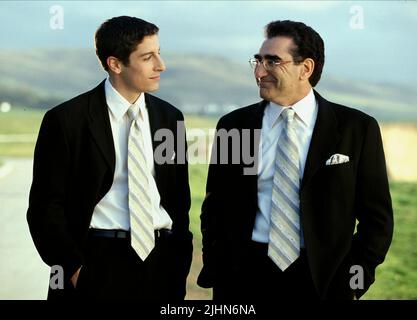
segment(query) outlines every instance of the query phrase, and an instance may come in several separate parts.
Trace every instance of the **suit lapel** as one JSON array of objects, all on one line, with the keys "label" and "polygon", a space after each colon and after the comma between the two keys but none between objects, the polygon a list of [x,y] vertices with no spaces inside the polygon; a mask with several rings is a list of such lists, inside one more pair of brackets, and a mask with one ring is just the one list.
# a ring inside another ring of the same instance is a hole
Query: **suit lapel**
[{"label": "suit lapel", "polygon": [[89,102],[89,110],[90,122],[89,127],[92,135],[105,160],[111,169],[114,171],[115,167],[115,150],[109,116],[108,112],[108,108],[105,97],[104,82],[104,81],[92,90]]},{"label": "suit lapel", "polygon": [[[148,111],[152,142],[153,151],[155,154],[155,150],[161,142],[154,139],[156,131],[161,128],[169,128],[168,123],[163,119],[161,111],[157,102],[153,99],[151,95],[145,93],[145,99],[146,107]],[[155,181],[157,185],[160,194],[162,194],[164,180],[161,178],[165,175],[163,174],[164,166],[160,165],[155,162],[155,158],[153,157],[154,161],[155,175]]]},{"label": "suit lapel", "polygon": [[[104,81],[98,86],[92,90],[89,104],[90,126],[89,124],[90,131],[107,164],[114,172],[115,166],[115,150],[113,138],[108,111],[108,107],[105,98]],[[158,105],[150,95],[145,94],[145,101],[149,116],[153,150],[153,152],[160,142],[155,141],[154,137],[156,131],[160,128],[168,128],[168,125],[162,121],[161,112],[158,111]],[[155,174],[155,179],[160,195],[163,188],[163,179],[160,178],[163,176],[163,167],[154,162]]]},{"label": "suit lapel", "polygon": [[[253,117],[249,119],[247,123],[243,126],[241,127],[246,128],[247,128],[251,130],[260,130],[262,129],[262,125],[263,117],[265,109],[268,104],[268,101],[263,100],[256,105],[255,106],[253,110]],[[254,150],[251,150],[252,154],[255,154],[252,152],[258,152],[260,140],[257,141],[257,142],[253,144]]]},{"label": "suit lapel", "polygon": [[[245,119],[248,121],[241,127],[249,129],[254,132],[254,130],[262,130],[262,123],[265,109],[269,102],[264,100],[255,105],[253,109],[252,116],[250,119]],[[253,202],[258,206],[258,175],[256,174],[250,176],[250,184],[248,187],[253,191],[249,192],[254,195]],[[258,161],[257,165],[256,172],[258,172],[259,164],[260,159],[261,161],[261,157],[259,154],[259,147],[260,141],[251,140],[254,141],[251,146],[255,149],[251,150],[251,154],[257,154],[257,161]]]},{"label": "suit lapel", "polygon": [[337,120],[331,105],[328,101],[323,98],[314,90],[314,93],[318,102],[318,113],[309,149],[306,161],[304,173],[301,185],[301,191],[320,167],[325,165],[325,161],[336,146],[340,140],[341,136],[337,128]]},{"label": "suit lapel", "polygon": [[249,120],[249,124],[247,128],[254,129],[261,129],[262,127],[262,122],[265,109],[269,102],[265,100],[264,100],[255,105],[255,106],[253,110],[253,114],[254,118],[250,119]]}]

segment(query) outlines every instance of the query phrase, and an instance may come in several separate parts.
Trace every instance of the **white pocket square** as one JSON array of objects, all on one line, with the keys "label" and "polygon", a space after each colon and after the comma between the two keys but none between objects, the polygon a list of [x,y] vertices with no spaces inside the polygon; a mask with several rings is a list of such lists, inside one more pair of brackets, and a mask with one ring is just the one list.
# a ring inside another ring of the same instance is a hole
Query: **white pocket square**
[{"label": "white pocket square", "polygon": [[176,155],[175,151],[173,151],[173,153],[171,157],[171,160],[174,160]]},{"label": "white pocket square", "polygon": [[349,162],[349,156],[348,156],[341,154],[334,154],[326,161],[326,165],[333,165],[340,164],[344,163]]}]

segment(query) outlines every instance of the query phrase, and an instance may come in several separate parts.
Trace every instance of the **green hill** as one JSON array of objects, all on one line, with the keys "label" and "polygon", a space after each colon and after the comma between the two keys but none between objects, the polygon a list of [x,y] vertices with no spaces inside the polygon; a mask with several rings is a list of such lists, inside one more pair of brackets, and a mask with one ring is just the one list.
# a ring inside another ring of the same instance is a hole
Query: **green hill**
[{"label": "green hill", "polygon": [[[96,57],[93,49],[35,49],[23,51],[15,50],[1,50],[0,55],[0,101],[7,101],[15,105],[39,108],[49,108],[91,88],[106,77]],[[187,113],[210,114],[223,114],[237,107],[250,104],[259,100],[257,89],[252,72],[246,62],[230,60],[214,56],[166,53],[162,55],[168,68],[162,75],[161,88],[157,95],[168,100]],[[413,86],[406,87],[387,83],[378,84],[344,79],[327,74],[326,69],[317,89],[328,99],[360,109],[384,121],[417,121],[417,111],[414,104],[417,99],[417,87]]]}]

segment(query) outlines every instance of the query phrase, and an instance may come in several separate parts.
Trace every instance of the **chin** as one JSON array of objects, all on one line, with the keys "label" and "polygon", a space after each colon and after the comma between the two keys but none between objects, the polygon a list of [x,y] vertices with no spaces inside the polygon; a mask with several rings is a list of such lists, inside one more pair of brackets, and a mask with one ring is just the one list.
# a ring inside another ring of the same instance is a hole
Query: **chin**
[{"label": "chin", "polygon": [[265,100],[268,100],[269,102],[270,96],[265,90],[264,90],[261,89],[259,92],[260,97]]},{"label": "chin", "polygon": [[154,92],[158,90],[159,88],[159,86],[153,86],[148,88],[147,88],[146,92]]}]

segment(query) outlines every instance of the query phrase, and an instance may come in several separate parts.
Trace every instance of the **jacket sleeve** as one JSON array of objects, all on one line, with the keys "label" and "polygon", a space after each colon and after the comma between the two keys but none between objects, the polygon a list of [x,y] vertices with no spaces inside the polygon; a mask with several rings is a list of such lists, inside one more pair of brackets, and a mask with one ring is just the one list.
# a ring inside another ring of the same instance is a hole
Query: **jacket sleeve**
[{"label": "jacket sleeve", "polygon": [[36,144],[34,154],[33,177],[29,198],[29,207],[27,213],[27,220],[34,243],[43,261],[49,265],[61,265],[64,270],[64,277],[67,281],[83,263],[83,258],[69,232],[66,218],[65,205],[67,194],[67,188],[70,156],[68,144],[62,123],[56,112],[52,110],[46,113],[43,119]]},{"label": "jacket sleeve", "polygon": [[[197,279],[197,283],[200,287],[207,288],[213,287],[215,275],[215,261],[214,250],[217,240],[218,217],[221,213],[222,195],[224,196],[222,180],[227,179],[225,173],[219,160],[220,156],[219,152],[221,149],[218,144],[217,133],[213,141],[210,165],[209,165],[206,189],[206,195],[202,205],[201,213],[200,217],[201,221],[202,243],[202,253],[203,267]],[[221,119],[216,128],[216,133],[223,127]]]},{"label": "jacket sleeve", "polygon": [[357,230],[353,240],[352,254],[355,264],[362,266],[364,270],[364,287],[355,291],[357,297],[362,296],[368,289],[375,279],[375,270],[377,266],[383,262],[390,246],[393,234],[393,213],[385,160],[380,130],[376,120],[372,118],[369,122],[364,141],[358,165],[356,204],[357,217],[358,221]]},{"label": "jacket sleeve", "polygon": [[191,204],[191,199],[189,183],[188,164],[186,155],[187,153],[187,145],[184,122],[184,118],[182,113],[178,113],[175,125],[181,131],[177,131],[177,137],[176,142],[179,139],[183,139],[183,148],[177,145],[175,151],[177,155],[178,163],[175,164],[176,170],[176,184],[175,188],[176,214],[177,218],[173,225],[174,233],[174,237],[173,241],[175,241],[177,250],[177,255],[176,258],[178,263],[173,264],[174,274],[172,281],[174,281],[175,296],[178,296],[178,300],[184,300],[186,293],[186,280],[191,266],[193,246],[192,241],[193,236],[189,229],[189,212]]}]

